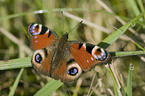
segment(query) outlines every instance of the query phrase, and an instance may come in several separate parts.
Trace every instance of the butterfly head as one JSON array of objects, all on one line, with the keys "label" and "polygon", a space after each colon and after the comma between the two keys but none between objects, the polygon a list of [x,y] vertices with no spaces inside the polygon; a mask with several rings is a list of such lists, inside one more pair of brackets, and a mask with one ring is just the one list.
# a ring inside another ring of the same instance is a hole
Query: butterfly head
[{"label": "butterfly head", "polygon": [[68,38],[68,33],[67,32],[59,39],[67,40]]}]

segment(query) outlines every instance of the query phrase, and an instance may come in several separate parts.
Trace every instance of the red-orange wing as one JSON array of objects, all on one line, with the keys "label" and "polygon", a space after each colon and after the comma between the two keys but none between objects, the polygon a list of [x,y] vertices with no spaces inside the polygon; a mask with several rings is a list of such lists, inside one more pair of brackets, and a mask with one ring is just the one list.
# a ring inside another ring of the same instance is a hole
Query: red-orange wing
[{"label": "red-orange wing", "polygon": [[70,52],[75,60],[79,65],[82,69],[82,70],[86,71],[90,69],[96,65],[100,64],[107,63],[107,62],[110,58],[110,55],[106,50],[92,44],[86,43],[77,43],[69,42],[71,43],[70,46]]},{"label": "red-orange wing", "polygon": [[50,46],[55,43],[55,42],[59,37],[51,30],[46,27],[41,25],[42,24],[31,23],[30,25],[29,23],[28,32],[30,39],[31,45],[34,51],[35,50],[36,50],[44,48],[48,46]]}]

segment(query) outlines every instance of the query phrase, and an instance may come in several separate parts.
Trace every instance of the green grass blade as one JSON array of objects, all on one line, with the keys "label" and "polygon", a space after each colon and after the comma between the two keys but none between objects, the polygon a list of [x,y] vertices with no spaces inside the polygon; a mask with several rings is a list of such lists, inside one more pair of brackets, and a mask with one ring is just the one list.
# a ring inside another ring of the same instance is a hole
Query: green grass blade
[{"label": "green grass blade", "polygon": [[111,68],[111,65],[108,65],[108,71],[113,81],[113,85],[115,96],[119,96],[119,92],[121,88],[120,89],[120,84],[121,83],[117,82],[118,81],[116,77],[115,79],[115,76]]},{"label": "green grass blade", "polygon": [[4,61],[0,61],[0,70],[4,70],[13,69],[20,68],[29,67],[33,66],[31,64],[31,57],[24,57],[26,58],[12,59],[14,60]]},{"label": "green grass blade", "polygon": [[10,91],[9,96],[14,96],[14,94],[18,85],[19,82],[21,78],[22,74],[24,70],[24,68],[22,68],[19,73],[13,85],[11,90]]},{"label": "green grass blade", "polygon": [[134,68],[135,67],[131,64],[130,64],[128,77],[127,83],[127,87],[126,92],[127,92],[127,96],[132,96],[132,71]]},{"label": "green grass blade", "polygon": [[138,22],[136,21],[144,15],[142,14],[139,15],[135,18],[126,24],[124,25],[120,28],[111,34],[101,42],[97,45],[99,46],[106,49],[108,47],[114,42],[122,35],[124,34],[126,30],[130,27],[136,22]]},{"label": "green grass blade", "polygon": [[137,47],[144,51],[145,51],[145,50],[142,46],[137,43],[133,41],[132,41]]},{"label": "green grass blade", "polygon": [[119,87],[116,85],[117,84],[113,82],[113,85],[115,96],[119,96],[117,89]]},{"label": "green grass blade", "polygon": [[38,91],[37,92],[35,95],[36,96],[51,96],[52,93],[62,85],[64,84],[59,80],[55,80],[53,79],[51,80],[42,88]]},{"label": "green grass blade", "polygon": [[124,51],[120,52],[109,52],[112,57],[117,57],[130,56],[137,55],[141,55],[145,54],[145,51],[130,51],[122,52]]},{"label": "green grass blade", "polygon": [[118,87],[117,81],[113,73],[110,65],[108,65],[108,71],[113,81],[113,84],[116,84],[114,85]]},{"label": "green grass blade", "polygon": [[137,5],[136,0],[128,0],[129,3],[127,3],[131,6],[132,10],[135,14],[137,17],[140,13],[140,12]]},{"label": "green grass blade", "polygon": [[[137,0],[139,7],[142,13],[144,13],[145,11],[144,6],[144,2],[141,0]],[[144,17],[145,19],[145,14]],[[145,26],[144,24],[143,26]]]},{"label": "green grass blade", "polygon": [[122,95],[122,96],[126,96],[126,92],[124,88],[120,82],[121,87],[120,90],[120,91]]},{"label": "green grass blade", "polygon": [[142,12],[145,12],[144,5],[143,1],[141,0],[137,0],[139,6]]}]

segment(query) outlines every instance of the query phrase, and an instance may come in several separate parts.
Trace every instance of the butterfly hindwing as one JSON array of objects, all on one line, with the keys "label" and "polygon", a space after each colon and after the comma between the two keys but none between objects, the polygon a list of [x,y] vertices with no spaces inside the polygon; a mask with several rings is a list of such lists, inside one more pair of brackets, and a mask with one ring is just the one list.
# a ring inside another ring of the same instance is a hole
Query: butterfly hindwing
[{"label": "butterfly hindwing", "polygon": [[50,76],[51,75],[50,72],[52,66],[51,63],[55,49],[54,50],[53,46],[48,46],[48,47],[41,49],[35,51],[32,57],[31,63],[32,61],[32,66],[34,67],[36,71],[44,75]]},{"label": "butterfly hindwing", "polygon": [[51,66],[50,63],[50,59],[47,57],[46,57],[44,49],[38,49],[40,50],[36,50],[33,55],[32,58],[32,65],[35,69],[36,71],[42,74],[50,76],[48,75],[50,75],[49,71]]}]

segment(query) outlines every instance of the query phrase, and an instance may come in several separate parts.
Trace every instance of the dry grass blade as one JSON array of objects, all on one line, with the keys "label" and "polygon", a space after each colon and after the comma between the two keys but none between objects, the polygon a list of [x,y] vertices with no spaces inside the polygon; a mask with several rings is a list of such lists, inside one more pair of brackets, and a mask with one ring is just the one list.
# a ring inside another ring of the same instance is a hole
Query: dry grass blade
[{"label": "dry grass blade", "polygon": [[83,23],[89,26],[100,30],[106,33],[110,33],[111,32],[108,28],[107,30],[106,28],[93,23],[83,19],[83,18],[78,17],[67,12],[64,12],[64,15],[72,19],[76,20],[80,22],[83,21]]},{"label": "dry grass blade", "polygon": [[0,32],[3,34],[12,41],[16,44],[22,47],[23,47],[23,49],[27,54],[31,55],[32,53],[31,49],[28,47],[22,42],[20,41],[22,40],[20,40],[13,35],[11,33],[0,27]]},{"label": "dry grass blade", "polygon": [[[105,10],[111,13],[114,13],[112,9],[107,6],[107,5],[100,0],[96,0]],[[121,24],[125,25],[127,23],[118,16],[115,16],[115,17]],[[129,28],[130,31],[137,36],[138,34],[135,32],[136,31],[131,28]]]}]

